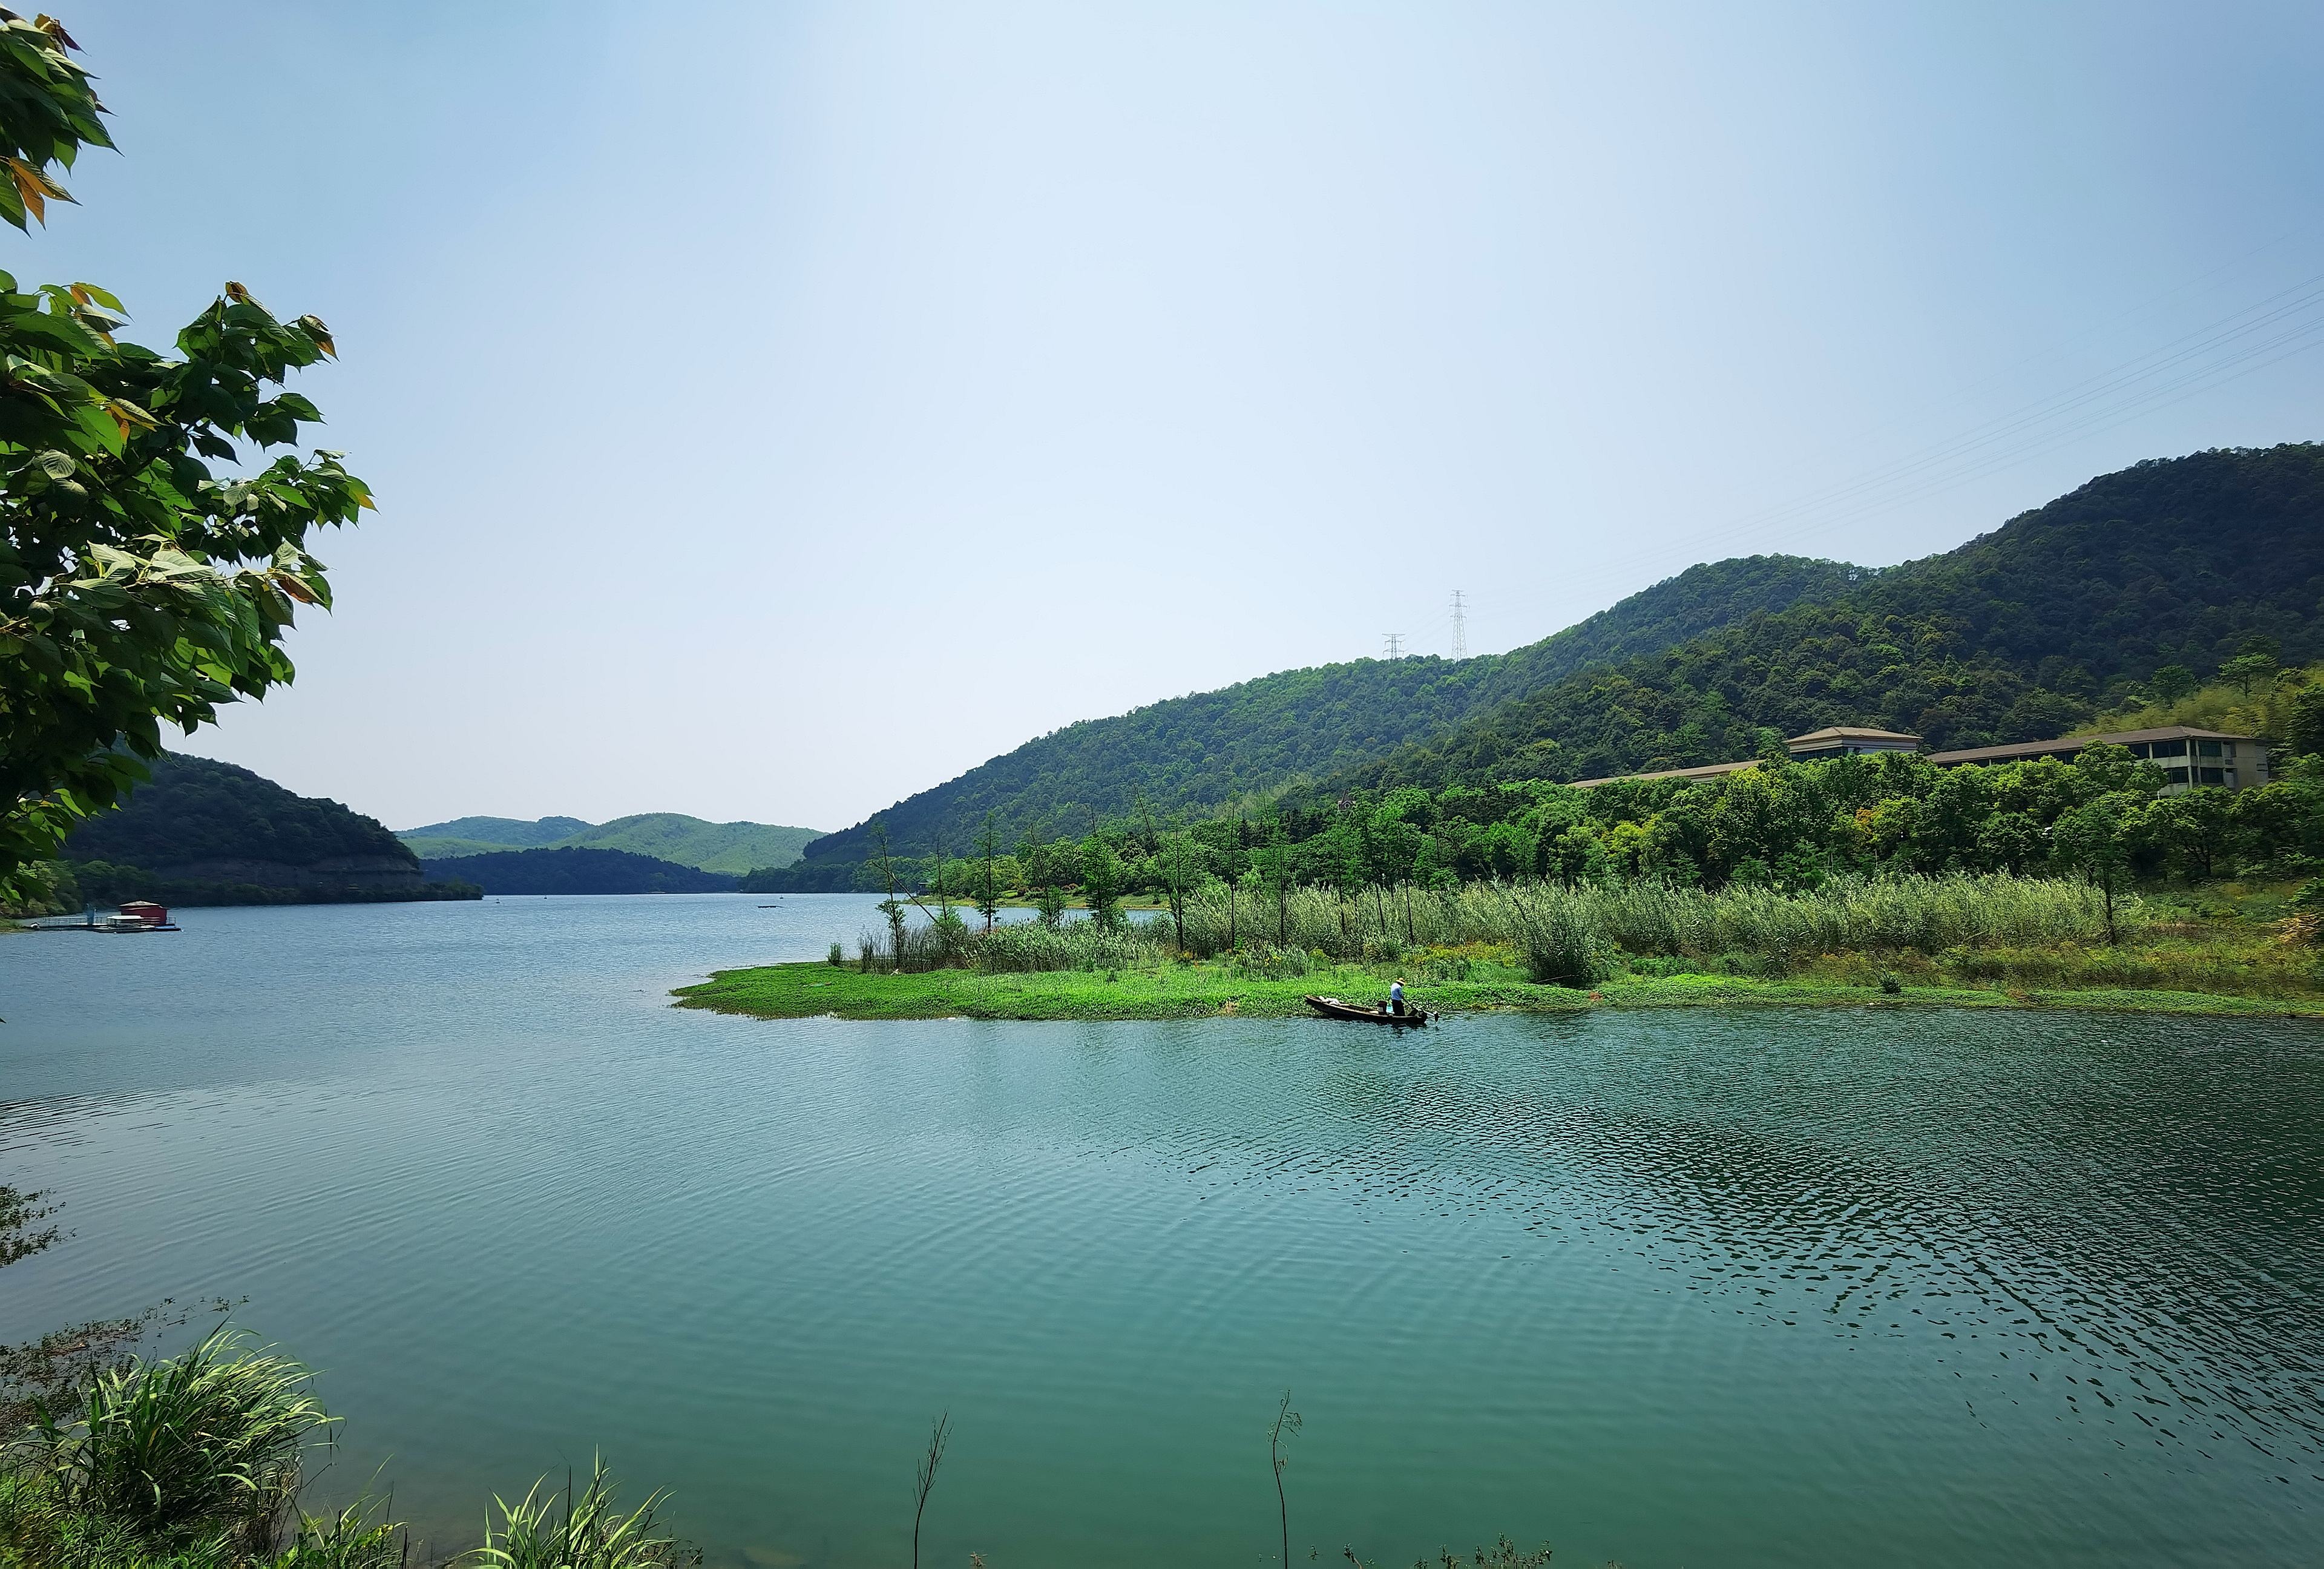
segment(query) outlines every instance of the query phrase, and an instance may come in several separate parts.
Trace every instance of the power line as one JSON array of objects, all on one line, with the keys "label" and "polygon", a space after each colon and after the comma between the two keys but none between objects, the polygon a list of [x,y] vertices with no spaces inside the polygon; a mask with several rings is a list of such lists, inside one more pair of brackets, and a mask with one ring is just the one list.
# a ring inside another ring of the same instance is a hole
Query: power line
[{"label": "power line", "polygon": [[1452,593],[1452,653],[1454,660],[1466,659],[1465,624],[1465,610],[1462,591],[1456,589]]},{"label": "power line", "polygon": [[1385,657],[1390,660],[1402,659],[1402,634],[1397,632],[1384,633]]},{"label": "power line", "polygon": [[[1694,536],[1688,543],[1699,556],[1720,544],[1783,530],[1797,542],[1948,492],[2080,438],[2197,395],[2324,343],[2324,274],[2318,274],[2067,387],[1865,472]],[[1645,551],[1599,564],[1582,577],[1596,580],[1632,570],[1653,557]]]}]

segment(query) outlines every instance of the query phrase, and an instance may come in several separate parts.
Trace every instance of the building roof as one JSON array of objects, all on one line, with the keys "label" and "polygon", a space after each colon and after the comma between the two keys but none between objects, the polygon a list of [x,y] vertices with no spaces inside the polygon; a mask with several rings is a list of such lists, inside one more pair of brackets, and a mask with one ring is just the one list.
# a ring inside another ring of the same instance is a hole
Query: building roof
[{"label": "building roof", "polygon": [[1804,734],[1789,738],[1786,743],[1787,747],[1796,748],[1807,745],[1834,745],[1859,742],[1878,742],[1898,743],[1917,748],[1922,739],[1917,735],[1870,728],[1841,726],[1829,726]]},{"label": "building roof", "polygon": [[2215,732],[2184,725],[2168,725],[2126,732],[2097,734],[2047,740],[1943,752],[1931,754],[1930,761],[1940,764],[1973,763],[2075,753],[2098,743],[2128,745],[2180,739],[2252,742],[2256,744],[2261,738],[2247,734]]},{"label": "building roof", "polygon": [[1758,759],[1748,760],[1647,772],[1601,777],[1572,781],[1573,788],[1590,788],[1611,782],[1632,780],[1646,781],[1676,779],[1691,780],[1714,777],[1758,767]]}]

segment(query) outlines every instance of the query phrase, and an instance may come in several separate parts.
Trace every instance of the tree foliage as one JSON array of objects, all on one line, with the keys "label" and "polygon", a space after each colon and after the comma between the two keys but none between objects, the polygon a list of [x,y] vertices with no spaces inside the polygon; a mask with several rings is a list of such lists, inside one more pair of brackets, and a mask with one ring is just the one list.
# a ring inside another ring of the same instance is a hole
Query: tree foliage
[{"label": "tree foliage", "polygon": [[[281,321],[235,282],[177,336],[173,355],[119,339],[124,307],[110,292],[88,283],[24,285],[0,272],[0,896],[29,863],[51,856],[74,824],[115,802],[161,752],[163,724],[187,731],[216,721],[217,706],[290,680],[294,668],[281,646],[299,605],[329,605],[325,571],[305,548],[314,529],[352,522],[372,499],[331,451],[292,452],[320,411],[285,384],[292,374],[336,353],[328,330],[313,315]],[[0,214],[23,229],[65,193],[48,172],[87,145],[107,146],[97,101],[60,27],[11,16],[0,21],[0,143],[8,148]]]},{"label": "tree foliage", "polygon": [[338,860],[384,860],[419,870],[414,854],[381,823],[331,799],[303,798],[244,768],[197,756],[166,752],[150,765],[152,777],[120,809],[91,818],[74,832],[66,847],[73,860],[109,862],[160,870],[203,862],[235,861],[273,863],[301,867]]}]

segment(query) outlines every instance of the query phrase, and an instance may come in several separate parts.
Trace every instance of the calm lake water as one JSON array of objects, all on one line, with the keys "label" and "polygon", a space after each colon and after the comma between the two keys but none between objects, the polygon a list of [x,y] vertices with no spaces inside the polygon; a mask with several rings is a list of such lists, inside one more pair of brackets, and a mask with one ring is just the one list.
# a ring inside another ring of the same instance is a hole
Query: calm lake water
[{"label": "calm lake water", "polygon": [[0,1340],[171,1297],[246,1297],[235,1316],[315,1364],[346,1429],[327,1490],[392,1478],[397,1511],[444,1544],[472,1539],[487,1498],[605,1451],[625,1478],[677,1490],[670,1518],[721,1565],[890,1565],[908,1557],[911,1465],[931,1417],[948,1408],[957,1433],[927,1516],[929,1564],[1268,1564],[1277,1549],[1263,1430],[1284,1388],[1306,1419],[1286,1472],[1295,1554],[1406,1563],[1440,1543],[1549,1539],[1562,1565],[2284,1564],[2324,1562],[2324,1031],[2305,1024],[1929,1012],[1471,1018],[1409,1037],[1308,1020],[1090,1025],[762,1023],[669,1010],[666,992],[717,966],[818,955],[872,918],[861,898],[706,896],[183,912],[182,936],[0,938],[0,1180],[52,1189],[74,1235],[0,1276]]}]

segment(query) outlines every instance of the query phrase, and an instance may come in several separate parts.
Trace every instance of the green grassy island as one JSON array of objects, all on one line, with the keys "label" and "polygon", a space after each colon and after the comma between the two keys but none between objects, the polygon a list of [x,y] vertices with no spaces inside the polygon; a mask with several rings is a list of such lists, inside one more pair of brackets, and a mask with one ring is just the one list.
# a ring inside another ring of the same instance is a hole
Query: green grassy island
[{"label": "green grassy island", "polygon": [[1572,1011],[1596,1008],[1787,1005],[2056,1007],[2211,1013],[2324,1014],[2324,981],[2314,946],[2319,918],[2289,885],[2220,883],[2198,891],[2107,891],[2085,881],[1996,875],[1835,880],[1809,891],[1734,886],[1716,891],[1657,883],[1497,882],[1360,900],[1305,887],[1231,909],[1222,897],[1201,893],[1144,922],[1100,913],[977,929],[944,904],[920,925],[904,921],[862,934],[853,958],[836,943],[826,960],[730,970],[674,993],[681,1006],[766,1018],[1075,1020],[1305,1016],[1309,992],[1371,1003],[1400,975],[1415,1001],[1434,1011]]},{"label": "green grassy island", "polygon": [[[715,973],[710,981],[677,991],[680,1006],[770,1019],[830,1016],[847,1020],[966,1019],[1029,1020],[1312,1016],[1302,998],[1314,991],[1369,1003],[1388,989],[1374,966],[1342,965],[1295,980],[1270,980],[1226,964],[1199,963],[1103,974],[1078,972],[988,974],[958,970],[886,974],[803,962]],[[1527,983],[1520,976],[1432,983],[1411,988],[1416,1001],[1432,1011],[1571,1012],[1605,1007],[1868,1006],[2066,1007],[2168,1013],[2324,1015],[2324,998],[2309,1001],[2176,990],[2091,987],[2033,992],[1991,985],[1903,984],[1892,994],[1879,984],[1804,975],[1777,979],[1705,974],[1612,979],[1587,991]]]}]

